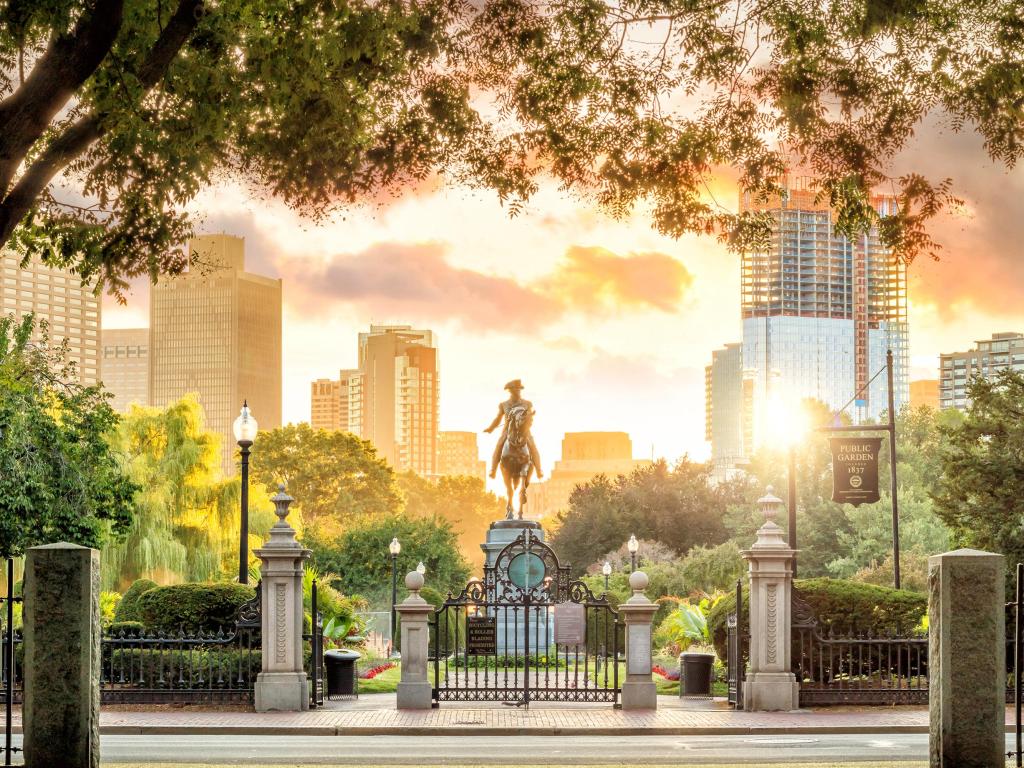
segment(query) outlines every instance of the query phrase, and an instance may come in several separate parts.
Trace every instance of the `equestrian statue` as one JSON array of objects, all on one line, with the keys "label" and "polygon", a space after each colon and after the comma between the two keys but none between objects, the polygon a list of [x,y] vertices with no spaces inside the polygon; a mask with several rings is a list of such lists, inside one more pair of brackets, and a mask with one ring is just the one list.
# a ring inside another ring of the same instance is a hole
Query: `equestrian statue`
[{"label": "equestrian statue", "polygon": [[538,478],[543,478],[539,455],[531,433],[532,422],[535,413],[531,402],[521,398],[523,384],[518,378],[507,383],[504,388],[510,392],[510,397],[499,405],[498,413],[493,421],[484,431],[490,434],[504,421],[503,428],[492,457],[490,477],[495,479],[497,469],[500,465],[506,489],[507,499],[506,520],[516,519],[513,503],[514,492],[519,489],[519,502],[518,519],[522,520],[527,498],[526,492],[532,475],[535,470]]}]

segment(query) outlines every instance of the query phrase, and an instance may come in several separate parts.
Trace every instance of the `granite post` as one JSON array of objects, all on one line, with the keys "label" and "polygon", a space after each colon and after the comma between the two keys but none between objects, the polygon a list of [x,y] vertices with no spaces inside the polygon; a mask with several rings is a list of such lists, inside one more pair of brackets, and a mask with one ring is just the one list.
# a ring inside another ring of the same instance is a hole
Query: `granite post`
[{"label": "granite post", "polygon": [[1005,557],[969,548],[929,557],[929,654],[930,768],[1002,768],[1005,760],[1005,693],[1006,685],[1004,611]]},{"label": "granite post", "polygon": [[773,521],[783,503],[768,486],[767,494],[757,501],[766,520],[757,533],[757,539],[751,548],[741,553],[749,564],[750,593],[749,610],[750,644],[749,672],[743,686],[745,711],[791,711],[799,707],[799,685],[791,668],[791,611],[793,566],[796,550],[789,548],[783,537],[783,530]]},{"label": "granite post", "polygon": [[296,531],[285,521],[292,501],[282,484],[272,499],[278,520],[270,531],[270,540],[254,553],[261,559],[262,667],[255,684],[255,711],[303,711],[309,709],[309,685],[303,662],[303,637],[304,611],[302,586],[305,560],[310,557],[311,551],[302,547],[296,538]]},{"label": "granite post", "polygon": [[23,628],[24,676],[23,726],[25,764],[37,768],[99,768],[100,642],[99,595],[100,576],[99,551],[67,542],[28,548],[25,563]]},{"label": "granite post", "polygon": [[644,592],[649,582],[648,576],[642,571],[634,571],[629,578],[629,584],[634,594],[617,608],[625,623],[626,677],[621,687],[621,704],[623,710],[657,709],[657,690],[652,678],[652,623],[659,606],[648,599]]},{"label": "granite post", "polygon": [[418,594],[424,585],[424,576],[416,571],[410,571],[405,578],[405,584],[410,593],[403,602],[397,605],[396,609],[400,616],[401,638],[401,674],[397,689],[397,709],[430,709],[432,705],[432,687],[427,677],[429,636],[428,619],[435,608]]}]

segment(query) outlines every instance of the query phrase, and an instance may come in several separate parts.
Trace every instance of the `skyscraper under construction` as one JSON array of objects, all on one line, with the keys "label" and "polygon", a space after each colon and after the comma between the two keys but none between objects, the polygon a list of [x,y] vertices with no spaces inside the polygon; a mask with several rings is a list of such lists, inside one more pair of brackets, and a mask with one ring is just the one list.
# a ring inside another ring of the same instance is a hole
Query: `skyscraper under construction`
[{"label": "skyscraper under construction", "polygon": [[[742,399],[751,413],[733,423],[750,424],[744,443],[747,454],[759,445],[776,440],[770,433],[771,415],[780,400],[816,399],[837,410],[850,403],[846,411],[856,422],[878,418],[887,408],[886,375],[873,376],[884,368],[888,349],[894,354],[894,398],[896,410],[909,400],[906,268],[883,246],[876,227],[852,240],[836,232],[834,215],[826,201],[819,201],[807,178],[788,178],[783,196],[761,202],[745,195],[741,200],[741,210],[765,211],[771,218],[771,240],[766,248],[743,254],[741,265],[742,377],[750,396]],[[883,215],[895,212],[896,199],[879,194],[871,199],[872,206]],[[714,419],[714,403],[708,403],[709,419]]]}]

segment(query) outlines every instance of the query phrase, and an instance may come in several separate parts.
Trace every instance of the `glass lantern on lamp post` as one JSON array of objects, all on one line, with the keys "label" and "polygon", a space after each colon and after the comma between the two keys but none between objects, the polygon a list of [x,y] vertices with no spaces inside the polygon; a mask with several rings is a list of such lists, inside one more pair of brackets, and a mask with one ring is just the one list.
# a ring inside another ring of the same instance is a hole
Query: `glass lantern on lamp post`
[{"label": "glass lantern on lamp post", "polygon": [[240,414],[233,423],[233,433],[239,447],[241,456],[240,521],[239,560],[239,584],[249,584],[248,561],[248,505],[249,461],[250,451],[257,433],[258,427],[257,422],[245,400]]},{"label": "glass lantern on lamp post", "polygon": [[609,579],[612,572],[612,567],[609,561],[607,559],[602,566],[602,573],[604,577],[604,583],[605,593],[607,594],[609,587]]},{"label": "glass lantern on lamp post", "polygon": [[637,555],[639,548],[639,543],[635,535],[631,535],[627,545],[631,558],[631,573],[636,571],[637,567]]}]

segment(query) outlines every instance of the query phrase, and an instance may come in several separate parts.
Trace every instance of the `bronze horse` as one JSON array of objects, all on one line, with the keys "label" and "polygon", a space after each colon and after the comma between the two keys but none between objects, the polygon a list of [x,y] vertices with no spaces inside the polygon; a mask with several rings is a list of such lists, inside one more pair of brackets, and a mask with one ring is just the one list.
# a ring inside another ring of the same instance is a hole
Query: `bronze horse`
[{"label": "bronze horse", "polygon": [[507,415],[507,436],[501,454],[500,465],[507,495],[506,519],[511,520],[516,519],[513,503],[513,495],[518,487],[519,493],[519,502],[518,519],[523,520],[523,513],[527,500],[527,491],[534,468],[530,455],[528,443],[533,416],[533,411],[524,404],[510,408]]}]

